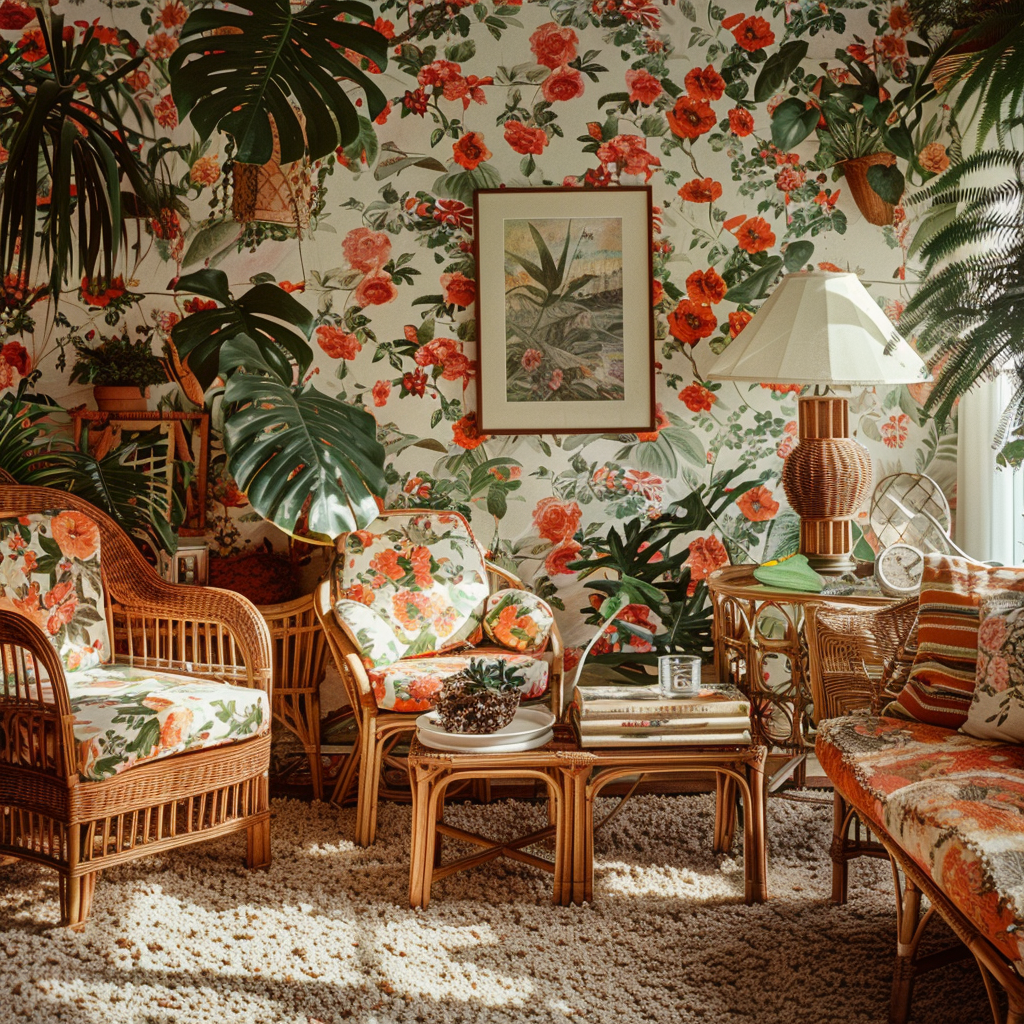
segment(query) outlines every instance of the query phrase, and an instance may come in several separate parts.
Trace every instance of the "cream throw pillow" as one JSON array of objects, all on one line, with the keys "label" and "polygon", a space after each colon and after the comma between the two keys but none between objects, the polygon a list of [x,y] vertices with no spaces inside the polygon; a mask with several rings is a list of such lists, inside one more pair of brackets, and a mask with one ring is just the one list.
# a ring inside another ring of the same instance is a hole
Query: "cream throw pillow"
[{"label": "cream throw pillow", "polygon": [[1024,605],[1019,594],[990,598],[982,602],[978,642],[977,682],[967,718],[959,731],[976,737],[1024,744]]}]

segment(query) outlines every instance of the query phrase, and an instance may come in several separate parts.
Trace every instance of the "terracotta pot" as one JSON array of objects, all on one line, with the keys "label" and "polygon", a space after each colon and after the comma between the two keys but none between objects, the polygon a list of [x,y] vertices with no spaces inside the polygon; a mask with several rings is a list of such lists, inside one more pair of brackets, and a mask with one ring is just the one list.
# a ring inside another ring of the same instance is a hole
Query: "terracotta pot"
[{"label": "terracotta pot", "polygon": [[147,387],[144,392],[135,386],[94,386],[94,397],[98,411],[115,413],[128,412],[141,412],[148,411],[148,400],[151,390]]},{"label": "terracotta pot", "polygon": [[845,161],[842,165],[849,190],[858,208],[868,222],[874,225],[881,226],[892,225],[895,206],[883,200],[868,184],[867,173],[870,167],[878,165],[893,166],[896,162],[896,155],[883,151]]}]

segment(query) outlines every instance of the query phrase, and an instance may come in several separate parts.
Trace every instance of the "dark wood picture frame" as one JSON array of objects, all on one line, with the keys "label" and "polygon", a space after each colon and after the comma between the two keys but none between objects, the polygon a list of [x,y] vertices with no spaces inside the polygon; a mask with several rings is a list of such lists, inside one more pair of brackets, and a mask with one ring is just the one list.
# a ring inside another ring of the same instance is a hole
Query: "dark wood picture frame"
[{"label": "dark wood picture frame", "polygon": [[[482,434],[526,434],[641,433],[655,429],[652,190],[646,185],[608,188],[510,188],[477,190],[474,196],[474,250],[477,272],[477,422]],[[557,303],[568,312],[565,317],[543,317]],[[536,313],[535,335],[521,325]],[[573,353],[555,343],[564,340],[576,347]]]}]

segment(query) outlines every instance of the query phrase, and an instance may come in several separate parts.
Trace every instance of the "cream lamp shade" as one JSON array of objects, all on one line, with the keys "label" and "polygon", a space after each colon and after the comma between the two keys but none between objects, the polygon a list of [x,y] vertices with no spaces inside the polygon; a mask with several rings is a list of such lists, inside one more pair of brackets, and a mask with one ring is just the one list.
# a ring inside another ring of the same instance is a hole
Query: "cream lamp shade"
[{"label": "cream lamp shade", "polygon": [[924,363],[899,334],[855,274],[814,271],[787,274],[740,334],[722,353],[707,373],[709,379],[761,383],[808,384],[845,386],[916,383],[930,379]]},{"label": "cream lamp shade", "polygon": [[[798,272],[787,275],[735,340],[722,353],[706,375],[713,380],[841,387],[919,383],[931,378],[922,360],[899,334],[854,273]],[[851,521],[866,498],[872,480],[869,452],[849,436],[849,407],[847,397],[832,394],[802,396],[798,405],[799,439],[783,465],[782,482],[789,504],[800,516],[800,551],[818,571],[845,571],[853,567]]]}]

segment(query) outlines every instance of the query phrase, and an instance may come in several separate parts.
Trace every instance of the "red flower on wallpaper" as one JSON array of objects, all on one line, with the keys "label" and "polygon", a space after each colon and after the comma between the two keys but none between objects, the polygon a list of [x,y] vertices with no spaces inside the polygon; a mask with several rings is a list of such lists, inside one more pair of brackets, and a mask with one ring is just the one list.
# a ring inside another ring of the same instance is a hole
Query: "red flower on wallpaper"
[{"label": "red flower on wallpaper", "polygon": [[372,391],[372,395],[375,407],[383,407],[386,403],[390,394],[392,384],[390,380],[378,380],[373,386]]},{"label": "red flower on wallpaper", "polygon": [[648,432],[642,432],[637,434],[637,440],[641,442],[656,442],[661,431],[670,425],[670,422],[664,411],[661,403],[657,403],[655,411],[655,430]]},{"label": "red flower on wallpaper", "polygon": [[456,163],[469,170],[474,170],[483,162],[491,158],[492,154],[484,143],[484,138],[482,134],[471,131],[462,136],[453,146],[453,157]]},{"label": "red flower on wallpaper", "polygon": [[570,562],[576,561],[582,546],[574,540],[569,539],[554,547],[545,560],[545,571],[549,576],[562,575],[571,575],[574,571],[568,567]]},{"label": "red flower on wallpaper", "polygon": [[20,3],[12,2],[12,0],[5,0],[0,6],[0,29],[21,29],[35,18],[35,14],[32,9]]},{"label": "red flower on wallpaper", "polygon": [[696,203],[711,203],[721,198],[723,191],[722,185],[708,176],[702,179],[696,178],[685,184],[678,190],[678,194],[686,201]]},{"label": "red flower on wallpaper", "polygon": [[31,358],[25,346],[15,340],[4,344],[0,353],[3,362],[14,369],[23,377],[27,375],[31,367]]},{"label": "red flower on wallpaper", "polygon": [[663,88],[660,80],[645,69],[627,69],[625,76],[626,85],[629,91],[629,102],[639,102],[642,105],[650,105],[662,94]]},{"label": "red flower on wallpaper", "polygon": [[752,114],[747,110],[743,108],[733,108],[728,113],[729,124],[731,132],[739,137],[745,137],[750,135],[754,129],[754,120]]},{"label": "red flower on wallpaper", "polygon": [[603,164],[615,166],[619,172],[632,175],[643,175],[647,182],[652,176],[654,167],[660,166],[660,159],[647,151],[644,137],[635,135],[619,135],[600,146],[597,151],[597,157]]},{"label": "red flower on wallpaper", "polygon": [[717,395],[696,381],[679,391],[679,398],[691,412],[697,413],[711,410],[712,406],[717,400]]},{"label": "red flower on wallpaper", "polygon": [[316,335],[319,346],[329,357],[337,359],[354,359],[363,346],[355,334],[348,333],[335,325],[325,324],[316,328]]},{"label": "red flower on wallpaper", "polygon": [[688,297],[696,302],[706,304],[717,304],[724,298],[727,288],[726,282],[712,267],[705,271],[695,271],[686,278],[686,288]]},{"label": "red flower on wallpaper", "polygon": [[671,131],[680,138],[695,139],[713,129],[717,123],[717,118],[707,101],[695,99],[689,96],[680,96],[672,109],[666,115]]},{"label": "red flower on wallpaper", "polygon": [[418,397],[422,397],[425,392],[427,380],[427,376],[420,368],[412,372],[408,372],[403,375],[402,382],[402,386],[403,392]]},{"label": "red flower on wallpaper", "polygon": [[906,413],[892,414],[887,422],[881,424],[880,430],[884,444],[891,448],[902,448],[909,435],[910,418]]},{"label": "red flower on wallpaper", "polygon": [[774,500],[772,493],[768,488],[762,485],[750,489],[737,499],[736,504],[747,519],[754,522],[759,522],[771,519],[778,513],[780,506],[778,502]]},{"label": "red flower on wallpaper", "polygon": [[573,537],[581,522],[582,514],[580,506],[574,501],[564,501],[556,497],[545,497],[538,502],[533,513],[533,523],[540,537],[555,544],[559,544]]},{"label": "red flower on wallpaper", "polygon": [[799,394],[802,390],[803,386],[798,384],[762,383],[760,386],[764,389],[769,390],[776,394],[781,394],[794,393]]},{"label": "red flower on wallpaper", "polygon": [[378,271],[365,276],[356,289],[353,297],[356,304],[362,307],[377,305],[383,305],[392,301],[398,296],[398,290],[389,274],[383,271]]},{"label": "red flower on wallpaper", "polygon": [[693,346],[702,338],[710,336],[717,326],[717,319],[709,306],[687,299],[681,301],[676,308],[667,318],[670,333],[681,342]]},{"label": "red flower on wallpaper", "polygon": [[476,448],[488,439],[488,435],[481,434],[477,425],[477,414],[473,410],[454,423],[452,427],[454,443],[464,449],[471,450]]},{"label": "red flower on wallpaper", "polygon": [[529,38],[530,47],[538,63],[552,69],[566,65],[576,57],[578,37],[573,28],[560,26],[552,21],[541,26]]},{"label": "red flower on wallpaper", "polygon": [[749,52],[755,52],[773,44],[776,38],[769,23],[761,17],[751,16],[739,23],[732,31],[738,45]]},{"label": "red flower on wallpaper", "polygon": [[730,563],[726,548],[719,538],[712,534],[706,537],[697,537],[689,542],[689,555],[683,566],[690,569],[690,582],[688,586],[688,596],[695,592],[697,582],[706,580],[711,573]]},{"label": "red flower on wallpaper", "polygon": [[475,282],[466,277],[460,272],[441,274],[440,281],[444,296],[445,304],[453,304],[465,308],[471,306],[475,300],[476,288]]},{"label": "red flower on wallpaper", "polygon": [[366,227],[358,227],[348,232],[342,242],[342,252],[352,268],[363,273],[370,273],[380,269],[388,260],[392,245],[390,238],[385,232],[374,231]]},{"label": "red flower on wallpaper", "polygon": [[524,155],[540,155],[548,143],[548,136],[542,129],[527,126],[518,120],[510,119],[504,124],[504,138],[515,152]]},{"label": "red flower on wallpaper", "polygon": [[123,279],[120,275],[109,282],[99,277],[91,282],[83,276],[80,292],[81,298],[87,305],[98,308],[103,308],[107,306],[113,301],[122,297],[126,291]]},{"label": "red flower on wallpaper", "polygon": [[745,219],[735,233],[739,248],[751,254],[755,254],[772,247],[776,241],[776,237],[769,224],[762,217],[753,217]]},{"label": "red flower on wallpaper", "polygon": [[584,94],[584,83],[580,72],[572,68],[562,67],[547,77],[542,84],[542,94],[547,102],[567,102]]},{"label": "red flower on wallpaper", "polygon": [[726,83],[723,77],[710,64],[705,68],[694,68],[685,75],[684,82],[688,95],[694,99],[703,100],[719,100],[724,93]]},{"label": "red flower on wallpaper", "polygon": [[731,338],[735,338],[752,319],[752,314],[744,310],[729,312],[728,319]]}]

